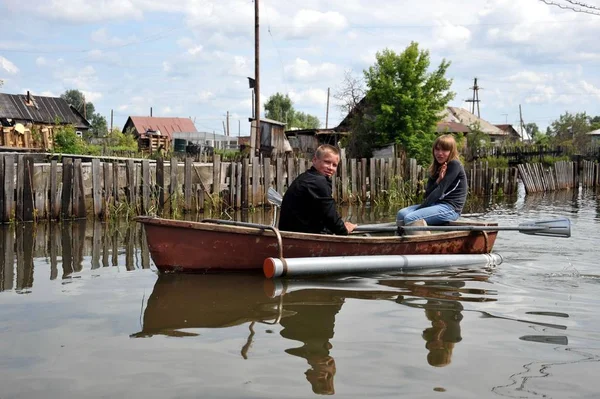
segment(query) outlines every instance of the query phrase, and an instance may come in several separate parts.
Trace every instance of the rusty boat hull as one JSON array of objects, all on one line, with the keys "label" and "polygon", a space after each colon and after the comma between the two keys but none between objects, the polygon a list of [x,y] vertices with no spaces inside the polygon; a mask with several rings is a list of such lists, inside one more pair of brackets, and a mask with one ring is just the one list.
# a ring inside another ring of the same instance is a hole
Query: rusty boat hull
[{"label": "rusty boat hull", "polygon": [[[158,270],[164,272],[196,272],[200,273],[213,272],[262,272],[263,262],[268,257],[284,257],[288,258],[340,256],[456,254],[491,253],[498,231],[460,231],[440,232],[431,234],[398,236],[364,235],[337,236],[279,231],[268,226],[260,227],[256,225],[228,225],[210,221],[195,222],[151,217],[139,217],[135,219],[144,226],[150,253]],[[496,226],[496,223],[456,221],[452,225],[469,225]]]}]

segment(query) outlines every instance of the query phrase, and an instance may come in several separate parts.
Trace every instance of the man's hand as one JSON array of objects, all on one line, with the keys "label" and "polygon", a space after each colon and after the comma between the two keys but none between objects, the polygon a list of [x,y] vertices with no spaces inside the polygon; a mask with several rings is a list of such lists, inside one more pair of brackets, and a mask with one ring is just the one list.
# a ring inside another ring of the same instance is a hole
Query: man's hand
[{"label": "man's hand", "polygon": [[357,227],[357,225],[350,222],[344,222],[344,224],[349,234]]},{"label": "man's hand", "polygon": [[442,181],[445,176],[447,169],[447,162],[440,167],[439,171],[439,175],[437,180],[435,181],[439,184]]}]

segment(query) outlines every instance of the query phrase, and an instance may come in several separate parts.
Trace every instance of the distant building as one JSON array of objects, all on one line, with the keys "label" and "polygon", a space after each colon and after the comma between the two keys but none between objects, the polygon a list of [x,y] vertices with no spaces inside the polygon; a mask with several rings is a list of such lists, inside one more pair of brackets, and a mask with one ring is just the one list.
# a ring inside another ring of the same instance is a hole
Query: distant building
[{"label": "distant building", "polygon": [[341,138],[347,136],[349,132],[341,132],[334,129],[299,129],[285,131],[285,134],[295,154],[301,154],[307,156],[312,156],[319,145],[325,144],[329,144],[337,147]]},{"label": "distant building", "polygon": [[0,136],[0,146],[7,147],[33,148],[49,150],[53,148],[53,142],[54,132],[57,127],[68,125],[72,125],[77,133],[81,136],[90,129],[91,125],[78,111],[65,100],[59,97],[35,96],[28,91],[26,95],[0,93],[0,123],[1,127]]},{"label": "distant building", "polygon": [[521,141],[521,140],[525,141],[526,137],[522,138],[520,133],[510,124],[496,124],[495,126],[502,130],[506,133],[508,134],[509,138],[515,141]]},{"label": "distant building", "polygon": [[125,133],[130,132],[136,137],[142,137],[148,134],[166,136],[170,141],[173,137],[171,136],[175,132],[198,132],[192,120],[188,118],[170,117],[154,117],[130,116],[127,120],[122,131]]},{"label": "distant building", "polygon": [[249,118],[251,125],[251,136],[250,140],[251,150],[255,151],[258,145],[261,154],[265,156],[272,157],[282,156],[286,153],[292,153],[292,148],[285,134],[285,123],[264,118],[260,118],[260,134],[257,139],[256,130],[256,123],[254,118]]},{"label": "distant building", "polygon": [[595,148],[600,147],[600,129],[595,130],[587,133],[585,133],[591,137],[591,144],[592,148]]},{"label": "distant building", "polygon": [[170,117],[154,117],[130,116],[127,120],[122,131],[125,133],[132,133],[138,140],[138,149],[143,152],[169,151],[172,147],[173,134],[181,132],[192,133],[196,133],[197,131],[192,120],[188,118]]},{"label": "distant building", "polygon": [[483,133],[489,136],[490,140],[490,143],[497,146],[508,140],[514,140],[515,138],[510,132],[505,131],[485,120],[478,117],[465,109],[457,107],[450,107],[450,106],[440,113],[440,122],[456,122],[466,126],[472,131],[476,128]]}]

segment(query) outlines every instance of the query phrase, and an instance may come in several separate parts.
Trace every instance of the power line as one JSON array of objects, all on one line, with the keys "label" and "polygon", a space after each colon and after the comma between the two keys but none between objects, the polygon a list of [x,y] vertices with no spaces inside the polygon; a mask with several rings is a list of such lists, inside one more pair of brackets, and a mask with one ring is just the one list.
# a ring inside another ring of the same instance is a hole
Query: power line
[{"label": "power line", "polygon": [[[562,4],[554,2],[555,1],[545,0],[538,0],[548,5],[554,6],[558,7],[562,9],[569,10],[580,13],[595,15],[599,15],[600,17],[600,12],[592,11],[580,8],[576,8],[572,6]],[[581,6],[586,7],[592,9],[596,9],[600,10],[600,8],[595,7],[593,6],[583,5]],[[573,1],[565,0],[571,4],[577,4],[579,5],[584,3],[578,3]]]}]

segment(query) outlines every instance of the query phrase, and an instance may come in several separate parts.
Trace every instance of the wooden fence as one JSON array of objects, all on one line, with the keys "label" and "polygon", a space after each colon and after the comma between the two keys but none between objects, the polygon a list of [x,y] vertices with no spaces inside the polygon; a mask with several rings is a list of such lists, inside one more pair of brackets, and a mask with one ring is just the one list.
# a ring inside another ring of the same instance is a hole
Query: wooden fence
[{"label": "wooden fence", "polygon": [[[245,159],[240,162],[222,162],[217,154],[212,163],[197,163],[188,158],[181,162],[175,158],[157,161],[126,159],[103,162],[98,158],[85,163],[79,159],[63,158],[61,162],[35,163],[31,155],[0,154],[0,222],[83,218],[89,216],[102,219],[112,216],[150,214],[178,216],[190,212],[202,212],[208,209],[247,209],[267,205],[266,192],[270,186],[283,193],[295,178],[310,167],[310,161],[293,157],[272,159]],[[387,159],[342,159],[333,182],[333,194],[339,203],[376,203],[400,199],[415,200],[423,191],[427,172],[413,159],[391,158]],[[480,162],[466,168],[471,194],[482,196],[502,194],[513,195],[517,191],[519,175],[516,168],[497,169]]]},{"label": "wooden fence", "polygon": [[580,160],[580,162],[571,162],[563,161],[555,163],[553,166],[546,167],[539,163],[518,165],[518,170],[527,193],[551,191],[576,188],[580,186],[587,188],[595,188],[600,187],[600,171],[599,164],[595,162]]}]

